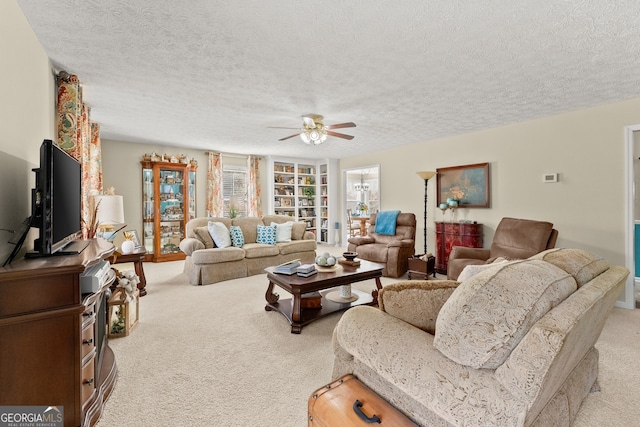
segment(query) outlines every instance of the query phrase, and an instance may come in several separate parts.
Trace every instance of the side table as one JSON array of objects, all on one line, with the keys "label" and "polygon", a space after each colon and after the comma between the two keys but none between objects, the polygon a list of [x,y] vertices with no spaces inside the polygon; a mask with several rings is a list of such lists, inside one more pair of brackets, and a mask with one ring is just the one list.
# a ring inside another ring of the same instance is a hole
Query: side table
[{"label": "side table", "polygon": [[413,275],[417,275],[419,277],[427,280],[429,275],[433,275],[434,279],[436,277],[435,266],[435,257],[429,256],[426,261],[420,258],[424,255],[414,255],[413,257],[408,259],[408,279],[411,280]]},{"label": "side table", "polygon": [[143,268],[143,263],[147,250],[143,247],[135,249],[131,254],[122,254],[117,251],[110,257],[107,259],[111,264],[128,263],[130,262],[134,264],[134,269],[136,274],[139,278],[138,288],[140,297],[147,295],[146,286],[146,280]]},{"label": "side table", "polygon": [[435,222],[437,254],[436,260],[435,271],[440,274],[447,274],[448,260],[451,250],[455,246],[461,246],[473,248],[479,248],[483,247],[483,225],[476,223],[448,222]]}]

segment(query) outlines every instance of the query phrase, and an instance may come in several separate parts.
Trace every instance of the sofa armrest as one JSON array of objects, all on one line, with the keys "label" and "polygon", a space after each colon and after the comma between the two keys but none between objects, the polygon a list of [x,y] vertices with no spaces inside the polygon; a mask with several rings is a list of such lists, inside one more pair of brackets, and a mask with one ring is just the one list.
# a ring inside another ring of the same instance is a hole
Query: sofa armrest
[{"label": "sofa armrest", "polygon": [[180,242],[179,247],[187,256],[191,256],[194,251],[202,249],[206,249],[204,243],[199,240],[195,238],[185,238]]},{"label": "sofa armrest", "polygon": [[375,243],[375,239],[373,237],[369,236],[363,236],[359,237],[352,237],[348,239],[348,242],[353,244],[357,246],[365,244],[368,244]]},{"label": "sofa armrest", "polygon": [[303,236],[302,240],[316,240],[316,236],[313,232],[309,231],[305,231],[304,235]]},{"label": "sofa armrest", "polygon": [[378,294],[378,303],[381,310],[391,315],[431,334],[435,334],[436,319],[441,308],[458,286],[460,282],[447,280],[425,280],[421,281],[403,281],[385,286]]},{"label": "sofa armrest", "polygon": [[454,246],[451,251],[449,256],[449,260],[454,259],[458,259],[462,258],[467,259],[475,259],[485,261],[490,258],[490,250],[487,248],[472,248],[460,246]]},{"label": "sofa armrest", "polygon": [[415,241],[411,239],[404,239],[400,240],[394,240],[388,243],[386,247],[414,247],[415,245]]}]

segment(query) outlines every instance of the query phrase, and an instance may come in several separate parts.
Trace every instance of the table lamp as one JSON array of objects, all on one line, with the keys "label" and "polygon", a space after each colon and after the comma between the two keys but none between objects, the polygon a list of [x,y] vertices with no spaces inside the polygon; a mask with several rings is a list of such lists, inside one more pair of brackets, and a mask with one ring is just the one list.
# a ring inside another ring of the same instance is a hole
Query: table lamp
[{"label": "table lamp", "polygon": [[96,215],[96,222],[98,225],[98,229],[101,237],[109,241],[112,241],[116,233],[125,226],[124,219],[123,196],[119,195],[106,195],[96,195],[92,197],[93,203],[92,210],[97,206]]}]

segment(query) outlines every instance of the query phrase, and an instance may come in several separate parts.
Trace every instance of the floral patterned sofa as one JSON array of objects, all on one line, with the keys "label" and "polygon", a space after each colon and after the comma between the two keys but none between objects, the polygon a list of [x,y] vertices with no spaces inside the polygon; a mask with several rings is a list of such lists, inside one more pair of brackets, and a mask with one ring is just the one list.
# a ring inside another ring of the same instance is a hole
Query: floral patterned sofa
[{"label": "floral patterned sofa", "polygon": [[576,249],[550,249],[527,259],[485,266],[463,282],[445,280],[407,281],[384,286],[379,295],[379,309],[368,306],[355,307],[345,313],[335,328],[333,338],[334,354],[333,380],[350,372],[419,424],[425,426],[533,426],[570,425],[587,393],[597,388],[598,352],[594,345],[629,273],[625,267],[611,266],[604,260],[586,251]]}]

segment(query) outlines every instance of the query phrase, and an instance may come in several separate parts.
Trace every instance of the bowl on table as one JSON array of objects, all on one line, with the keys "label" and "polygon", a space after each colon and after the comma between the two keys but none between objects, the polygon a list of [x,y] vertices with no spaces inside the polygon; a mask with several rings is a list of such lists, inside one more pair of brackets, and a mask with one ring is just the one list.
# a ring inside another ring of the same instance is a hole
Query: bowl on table
[{"label": "bowl on table", "polygon": [[359,255],[355,252],[345,252],[342,254],[345,259],[349,261],[352,261]]}]

